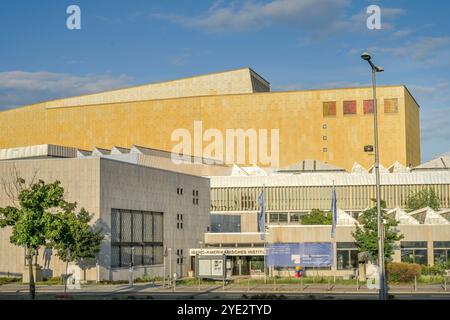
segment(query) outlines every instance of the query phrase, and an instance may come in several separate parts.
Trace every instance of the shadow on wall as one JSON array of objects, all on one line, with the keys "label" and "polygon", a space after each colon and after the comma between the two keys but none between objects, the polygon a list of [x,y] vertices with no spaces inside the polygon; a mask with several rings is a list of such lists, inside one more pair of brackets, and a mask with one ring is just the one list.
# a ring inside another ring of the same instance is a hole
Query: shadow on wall
[{"label": "shadow on wall", "polygon": [[[100,252],[97,254],[97,258],[96,260],[100,268],[105,268],[109,273],[109,279],[112,279],[112,271],[110,267],[111,263],[110,251],[111,235],[111,228],[104,220],[100,218],[94,223],[94,228],[101,230],[104,236],[104,240],[101,244]],[[93,261],[89,268],[96,266],[96,262]],[[102,280],[100,277],[98,281]]]}]

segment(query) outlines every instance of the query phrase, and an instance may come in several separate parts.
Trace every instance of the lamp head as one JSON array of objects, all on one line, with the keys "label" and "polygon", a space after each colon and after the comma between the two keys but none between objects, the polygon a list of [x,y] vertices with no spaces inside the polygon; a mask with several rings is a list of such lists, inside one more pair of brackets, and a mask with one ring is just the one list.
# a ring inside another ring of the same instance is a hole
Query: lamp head
[{"label": "lamp head", "polygon": [[365,52],[361,55],[361,57],[362,59],[368,61],[372,60],[371,59],[371,57],[369,53]]}]

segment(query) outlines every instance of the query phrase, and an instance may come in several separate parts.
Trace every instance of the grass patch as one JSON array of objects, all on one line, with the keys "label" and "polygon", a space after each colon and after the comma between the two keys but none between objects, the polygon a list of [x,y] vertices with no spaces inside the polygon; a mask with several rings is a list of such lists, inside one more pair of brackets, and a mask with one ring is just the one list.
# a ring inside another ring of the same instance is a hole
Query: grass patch
[{"label": "grass patch", "polygon": [[62,282],[61,277],[50,277],[52,278],[45,279],[42,281],[36,282],[36,285],[59,285],[63,284],[63,280]]},{"label": "grass patch", "polygon": [[0,285],[8,284],[13,283],[17,283],[22,281],[22,278],[18,277],[0,277]]}]

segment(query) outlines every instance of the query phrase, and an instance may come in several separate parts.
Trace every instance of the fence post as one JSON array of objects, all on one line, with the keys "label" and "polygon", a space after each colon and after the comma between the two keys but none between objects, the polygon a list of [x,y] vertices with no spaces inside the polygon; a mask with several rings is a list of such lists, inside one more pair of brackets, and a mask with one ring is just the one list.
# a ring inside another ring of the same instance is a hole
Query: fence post
[{"label": "fence post", "polygon": [[301,281],[301,291],[305,290],[304,289],[303,284],[303,276],[302,274]]},{"label": "fence post", "polygon": [[417,276],[414,276],[414,291],[417,291]]},{"label": "fence post", "polygon": [[247,281],[247,292],[250,292],[250,278],[248,278]]},{"label": "fence post", "polygon": [[444,275],[444,290],[446,293],[447,289],[447,275]]},{"label": "fence post", "polygon": [[276,291],[276,277],[274,276],[273,280],[274,278],[274,291]]}]

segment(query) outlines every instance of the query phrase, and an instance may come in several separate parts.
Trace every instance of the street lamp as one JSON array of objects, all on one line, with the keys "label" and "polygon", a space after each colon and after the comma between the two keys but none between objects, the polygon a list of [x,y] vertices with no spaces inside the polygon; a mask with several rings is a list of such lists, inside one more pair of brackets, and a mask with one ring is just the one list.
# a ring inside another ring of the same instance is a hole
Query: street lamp
[{"label": "street lamp", "polygon": [[385,271],[384,242],[384,230],[381,212],[381,194],[380,190],[379,157],[378,128],[378,124],[376,90],[376,72],[384,72],[384,69],[375,65],[371,60],[370,53],[364,52],[361,56],[362,59],[368,62],[372,70],[373,99],[374,127],[375,153],[375,161],[374,165],[376,177],[376,196],[377,218],[378,240],[378,246],[379,276],[379,283],[380,287],[379,292],[379,300],[386,300],[388,296],[387,289]]}]

